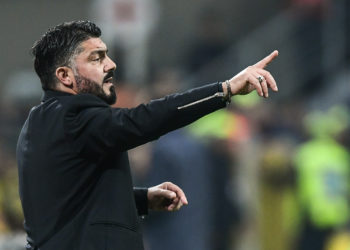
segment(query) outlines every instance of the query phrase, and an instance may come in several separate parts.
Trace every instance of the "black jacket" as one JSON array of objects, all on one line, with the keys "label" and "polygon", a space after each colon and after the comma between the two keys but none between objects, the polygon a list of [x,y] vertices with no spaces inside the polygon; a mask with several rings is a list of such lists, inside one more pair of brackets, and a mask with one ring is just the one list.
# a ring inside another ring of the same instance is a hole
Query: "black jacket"
[{"label": "black jacket", "polygon": [[133,189],[127,154],[127,150],[156,139],[170,131],[186,125],[207,114],[225,106],[222,96],[221,84],[211,84],[179,94],[175,94],[132,109],[111,108],[102,100],[91,94],[72,95],[67,93],[46,90],[42,103],[31,110],[20,134],[17,147],[20,193],[25,219],[24,227],[28,235],[28,241],[32,247],[41,250],[138,250],[143,249],[142,237],[138,214],[147,213],[147,190],[142,189],[138,190]]}]

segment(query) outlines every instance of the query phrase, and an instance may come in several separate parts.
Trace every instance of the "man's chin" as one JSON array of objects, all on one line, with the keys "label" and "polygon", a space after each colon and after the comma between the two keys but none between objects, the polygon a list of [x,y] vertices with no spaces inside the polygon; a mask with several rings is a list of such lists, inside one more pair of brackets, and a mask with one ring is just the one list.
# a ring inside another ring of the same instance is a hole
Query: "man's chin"
[{"label": "man's chin", "polygon": [[102,98],[106,101],[107,104],[112,105],[116,103],[117,97],[114,85],[112,83],[112,85],[109,89],[108,93],[104,92],[105,94],[106,95]]},{"label": "man's chin", "polygon": [[107,104],[112,105],[116,103],[117,99],[117,98],[116,94],[112,94],[114,95],[110,95],[108,98],[108,100]]}]

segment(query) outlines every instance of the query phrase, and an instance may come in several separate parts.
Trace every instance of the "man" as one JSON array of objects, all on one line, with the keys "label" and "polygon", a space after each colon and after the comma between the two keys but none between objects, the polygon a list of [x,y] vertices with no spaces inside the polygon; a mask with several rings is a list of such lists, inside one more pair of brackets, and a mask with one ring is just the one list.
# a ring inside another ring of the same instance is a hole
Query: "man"
[{"label": "man", "polygon": [[127,150],[156,139],[168,132],[186,125],[207,114],[226,106],[232,95],[249,93],[255,89],[262,96],[268,97],[268,86],[277,92],[277,86],[272,76],[263,68],[277,56],[277,50],[255,65],[249,67],[225,83],[217,83],[208,85],[179,94],[175,94],[132,109],[119,109],[110,107],[116,100],[116,94],[113,84],[113,75],[116,65],[107,55],[107,47],[100,38],[101,30],[94,24],[87,21],[78,21],[61,24],[51,29],[34,44],[33,51],[35,69],[41,81],[44,92],[42,103],[32,109],[19,137],[17,149],[20,189],[20,193],[25,219],[24,227],[28,235],[27,249],[50,250],[98,250],[102,249],[135,250],[143,249],[141,230],[137,214],[146,214],[148,209],[173,211],[188,203],[186,197],[180,188],[171,183],[164,183],[148,189],[133,189],[127,154]]}]

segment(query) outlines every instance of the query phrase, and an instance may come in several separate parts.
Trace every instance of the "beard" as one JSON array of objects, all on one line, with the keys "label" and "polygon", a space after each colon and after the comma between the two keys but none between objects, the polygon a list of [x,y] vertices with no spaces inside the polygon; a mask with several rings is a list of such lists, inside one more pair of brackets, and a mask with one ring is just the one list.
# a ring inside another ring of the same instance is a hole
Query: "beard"
[{"label": "beard", "polygon": [[109,105],[111,105],[115,103],[117,99],[117,97],[114,85],[112,85],[109,89],[110,93],[108,96],[103,89],[103,84],[106,84],[102,82],[102,86],[98,84],[98,83],[87,78],[83,77],[79,75],[75,75],[76,82],[77,84],[77,88],[79,93],[87,93],[92,94],[100,98],[104,101]]}]

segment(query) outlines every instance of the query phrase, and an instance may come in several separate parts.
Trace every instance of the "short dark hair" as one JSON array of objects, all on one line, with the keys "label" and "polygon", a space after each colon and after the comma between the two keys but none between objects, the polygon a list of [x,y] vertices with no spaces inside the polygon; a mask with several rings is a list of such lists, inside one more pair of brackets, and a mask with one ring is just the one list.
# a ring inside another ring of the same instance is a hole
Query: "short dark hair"
[{"label": "short dark hair", "polygon": [[52,89],[55,87],[57,80],[55,74],[56,69],[61,66],[70,66],[71,60],[74,55],[79,52],[77,50],[82,42],[87,40],[92,37],[101,37],[101,30],[97,25],[89,21],[73,21],[71,22],[65,22],[49,29],[39,40],[35,42],[32,48],[32,53],[34,56],[34,68],[41,81],[42,87],[45,90]]}]

